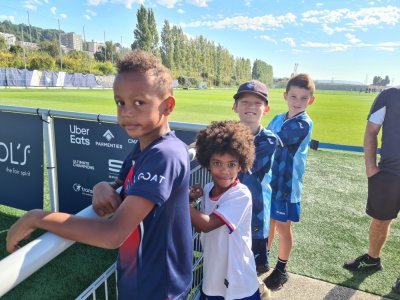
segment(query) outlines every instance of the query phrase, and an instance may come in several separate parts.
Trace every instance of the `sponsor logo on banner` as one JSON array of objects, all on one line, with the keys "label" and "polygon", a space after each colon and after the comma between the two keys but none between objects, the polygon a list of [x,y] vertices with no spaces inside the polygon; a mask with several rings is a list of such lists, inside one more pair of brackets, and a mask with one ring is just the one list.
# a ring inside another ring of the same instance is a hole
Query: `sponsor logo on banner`
[{"label": "sponsor logo on banner", "polygon": [[93,195],[93,193],[92,189],[83,186],[79,183],[74,183],[73,186],[73,190],[78,193],[81,193],[82,195],[91,196]]},{"label": "sponsor logo on banner", "polygon": [[138,140],[136,139],[129,138],[128,141],[129,144],[137,144],[138,142]]},{"label": "sponsor logo on banner", "polygon": [[118,176],[123,163],[123,161],[114,159],[109,159],[108,162],[108,167],[109,175],[108,177],[112,179],[117,179]]},{"label": "sponsor logo on banner", "polygon": [[76,168],[81,168],[90,170],[94,171],[95,169],[95,167],[94,166],[90,164],[91,163],[87,161],[77,160],[74,159],[72,162],[73,167]]},{"label": "sponsor logo on banner", "polygon": [[115,137],[112,132],[108,129],[103,135],[103,138],[108,142],[100,141],[95,141],[95,145],[101,147],[114,148],[118,149],[122,149],[124,145],[115,143],[110,143],[111,140],[115,138]]},{"label": "sponsor logo on banner", "polygon": [[6,173],[14,175],[25,176],[29,176],[31,175],[30,171],[22,169],[16,166],[25,166],[28,160],[28,157],[31,152],[30,150],[31,146],[29,145],[21,146],[23,145],[19,143],[14,145],[11,141],[8,146],[5,142],[0,142],[0,163],[9,163],[17,167],[6,167],[5,169]]},{"label": "sponsor logo on banner", "polygon": [[69,127],[70,135],[70,143],[73,144],[81,145],[86,146],[90,146],[90,140],[87,136],[89,135],[89,128],[78,127],[76,124],[72,125],[70,123]]},{"label": "sponsor logo on banner", "polygon": [[115,138],[111,131],[109,130],[107,130],[103,135],[104,138],[108,141],[110,141]]}]

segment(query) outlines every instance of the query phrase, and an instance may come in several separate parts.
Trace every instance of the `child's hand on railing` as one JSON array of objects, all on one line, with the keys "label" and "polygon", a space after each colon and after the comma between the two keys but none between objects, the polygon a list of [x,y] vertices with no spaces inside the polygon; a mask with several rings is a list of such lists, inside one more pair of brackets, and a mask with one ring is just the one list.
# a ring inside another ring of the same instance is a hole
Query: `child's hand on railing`
[{"label": "child's hand on railing", "polygon": [[200,184],[196,184],[190,187],[189,196],[189,201],[192,202],[197,199],[203,196],[203,190]]}]

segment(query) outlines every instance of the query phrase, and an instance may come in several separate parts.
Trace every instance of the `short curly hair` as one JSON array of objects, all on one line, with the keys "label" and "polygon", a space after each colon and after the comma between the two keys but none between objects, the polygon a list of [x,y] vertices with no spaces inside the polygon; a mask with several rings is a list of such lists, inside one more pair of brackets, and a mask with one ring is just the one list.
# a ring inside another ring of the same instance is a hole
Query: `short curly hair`
[{"label": "short curly hair", "polygon": [[163,98],[166,94],[173,95],[173,81],[172,76],[170,72],[161,62],[158,58],[151,54],[141,50],[129,51],[121,60],[119,60],[116,64],[118,74],[132,72],[136,72],[140,73],[147,74],[155,78],[155,86],[158,90],[158,94]]},{"label": "short curly hair", "polygon": [[215,154],[221,155],[225,154],[229,154],[237,158],[242,172],[246,172],[251,169],[254,161],[255,155],[254,138],[249,127],[237,121],[227,120],[229,121],[215,121],[197,134],[195,146],[196,150],[196,157],[200,165],[204,167],[209,168],[211,156]]}]

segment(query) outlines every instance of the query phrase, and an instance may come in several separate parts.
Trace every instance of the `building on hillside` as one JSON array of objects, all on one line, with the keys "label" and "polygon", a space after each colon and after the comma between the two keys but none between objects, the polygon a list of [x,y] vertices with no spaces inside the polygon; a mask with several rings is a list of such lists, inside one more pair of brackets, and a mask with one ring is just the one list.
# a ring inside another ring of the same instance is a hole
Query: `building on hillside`
[{"label": "building on hillside", "polygon": [[73,32],[69,32],[71,33],[62,34],[61,37],[61,44],[65,46],[69,49],[73,50],[82,51],[82,39],[80,35]]},{"label": "building on hillside", "polygon": [[0,32],[0,37],[3,37],[5,41],[8,46],[9,49],[11,46],[16,44],[16,39],[15,35],[6,33]]},{"label": "building on hillside", "polygon": [[102,47],[105,47],[105,43],[103,42],[92,41],[94,40],[90,41],[92,42],[87,42],[88,47],[88,51],[92,53],[92,54],[97,52],[101,50]]},{"label": "building on hillside", "polygon": [[25,42],[20,41],[16,41],[16,43],[15,44],[23,48],[33,50],[37,50],[39,48],[37,44],[35,43],[28,42],[24,41]]}]

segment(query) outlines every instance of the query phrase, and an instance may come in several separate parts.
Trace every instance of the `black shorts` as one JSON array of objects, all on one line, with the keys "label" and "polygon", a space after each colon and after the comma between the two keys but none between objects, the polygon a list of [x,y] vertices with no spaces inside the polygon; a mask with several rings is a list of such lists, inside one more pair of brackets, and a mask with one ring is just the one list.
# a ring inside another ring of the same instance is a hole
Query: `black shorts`
[{"label": "black shorts", "polygon": [[375,219],[382,220],[389,220],[397,218],[398,213],[400,210],[400,176],[395,175],[386,171],[380,171],[372,176],[368,178],[368,198],[366,210],[367,214]]}]

